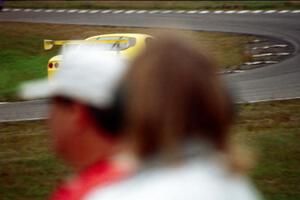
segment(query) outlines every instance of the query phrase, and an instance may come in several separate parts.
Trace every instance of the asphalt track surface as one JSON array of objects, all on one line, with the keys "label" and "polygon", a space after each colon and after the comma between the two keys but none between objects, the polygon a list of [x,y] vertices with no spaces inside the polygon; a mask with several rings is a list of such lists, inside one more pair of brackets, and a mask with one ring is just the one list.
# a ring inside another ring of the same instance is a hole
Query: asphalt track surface
[{"label": "asphalt track surface", "polygon": [[[176,28],[203,31],[213,31],[260,35],[276,38],[287,41],[293,45],[295,49],[294,55],[287,59],[279,63],[270,65],[266,67],[254,69],[240,73],[225,75],[224,77],[229,86],[234,89],[236,101],[241,102],[254,102],[283,99],[291,99],[300,97],[300,56],[299,52],[300,46],[300,13],[281,13],[277,12],[261,13],[211,13],[200,14],[199,12],[193,13],[160,12],[156,13],[146,12],[133,12],[129,13],[121,12],[93,12],[95,13],[75,11],[77,12],[26,12],[17,10],[17,12],[4,12],[0,13],[0,21],[28,22],[39,23],[49,23],[95,25],[124,26],[137,27],[153,27]],[[45,100],[13,103],[5,104],[7,103],[0,104],[0,121],[26,120],[44,118],[46,117],[47,104]]]}]

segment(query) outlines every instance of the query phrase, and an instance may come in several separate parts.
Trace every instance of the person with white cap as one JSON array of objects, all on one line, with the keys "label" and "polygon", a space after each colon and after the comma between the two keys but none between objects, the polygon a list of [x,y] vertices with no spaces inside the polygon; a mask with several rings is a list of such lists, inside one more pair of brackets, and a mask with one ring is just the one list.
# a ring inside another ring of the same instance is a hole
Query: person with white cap
[{"label": "person with white cap", "polygon": [[[260,195],[247,179],[244,174],[248,167],[248,163],[235,153],[233,146],[230,141],[230,131],[234,118],[234,107],[228,91],[222,84],[220,78],[216,72],[216,66],[209,58],[182,39],[169,34],[163,37],[158,37],[143,50],[131,63],[128,67],[118,59],[114,59],[87,51],[82,54],[72,53],[63,55],[62,69],[55,75],[53,83],[28,84],[23,91],[23,96],[27,97],[38,96],[52,96],[54,101],[51,117],[50,124],[55,150],[78,171],[78,177],[74,179],[68,184],[64,185],[54,194],[53,199],[118,200],[180,200],[184,199],[195,200],[257,200],[261,199]],[[119,150],[132,158],[131,162],[123,162],[127,167],[109,160],[119,154]]]},{"label": "person with white cap", "polygon": [[126,62],[121,58],[96,48],[86,47],[83,46],[76,49],[67,49],[62,55],[62,61],[60,69],[51,81],[43,80],[30,82],[23,84],[20,95],[26,99],[43,98],[52,98],[49,121],[51,142],[54,151],[76,171],[75,176],[61,185],[53,194],[50,199],[56,200],[63,199],[83,199],[85,195],[94,187],[104,187],[124,178],[130,174],[130,167],[121,164],[114,158],[118,153],[120,147],[122,123],[123,125],[122,102],[120,92],[120,81],[123,75],[126,71]]}]

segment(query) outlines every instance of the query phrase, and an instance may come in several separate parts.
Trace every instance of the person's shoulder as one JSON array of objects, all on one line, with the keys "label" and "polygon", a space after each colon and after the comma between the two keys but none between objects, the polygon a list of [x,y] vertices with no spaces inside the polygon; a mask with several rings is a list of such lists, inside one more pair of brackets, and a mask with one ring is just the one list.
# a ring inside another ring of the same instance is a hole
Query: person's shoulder
[{"label": "person's shoulder", "polygon": [[160,168],[146,171],[118,184],[103,189],[99,188],[92,191],[86,196],[85,200],[93,200],[98,199],[111,200],[123,198],[121,200],[136,200],[141,199],[146,200],[150,199],[165,200],[199,199],[212,200],[218,199],[219,200],[241,200],[239,199],[248,200],[256,200],[260,199],[255,189],[245,177],[236,175],[231,175],[223,169],[209,164],[199,164],[197,163],[175,168]]},{"label": "person's shoulder", "polygon": [[77,174],[76,174],[68,180],[62,183],[58,189],[53,193],[50,199],[53,200],[79,200],[84,198],[93,188],[102,189],[119,182],[127,177],[129,173],[128,171],[110,162],[103,161],[99,161]]}]

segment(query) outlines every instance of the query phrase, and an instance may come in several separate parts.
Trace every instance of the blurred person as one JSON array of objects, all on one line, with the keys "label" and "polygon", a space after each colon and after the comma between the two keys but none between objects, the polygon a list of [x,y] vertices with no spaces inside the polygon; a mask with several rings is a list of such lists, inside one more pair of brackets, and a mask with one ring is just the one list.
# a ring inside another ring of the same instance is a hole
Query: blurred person
[{"label": "blurred person", "polygon": [[148,46],[132,63],[123,81],[123,92],[126,124],[123,134],[128,145],[128,149],[139,163],[137,171],[125,180],[106,188],[96,187],[86,195],[86,200],[94,200],[98,199],[107,200],[178,200],[186,199],[193,200],[258,200],[260,196],[244,174],[247,166],[240,157],[233,152],[233,146],[229,140],[231,127],[233,123],[235,113],[233,103],[228,91],[221,81],[213,61],[180,37],[169,35],[155,38]]},{"label": "blurred person", "polygon": [[131,168],[127,162],[120,163],[118,157],[121,147],[121,139],[120,135],[123,122],[121,101],[119,100],[118,89],[119,82],[126,70],[126,62],[117,56],[113,56],[108,53],[95,48],[87,47],[70,48],[63,52],[60,69],[50,82],[46,80],[35,81],[27,83],[22,86],[21,94],[25,99],[42,98],[51,98],[50,117],[49,121],[51,145],[56,154],[74,169],[74,175],[70,179],[65,181],[53,194],[49,199],[56,200],[75,200],[84,199],[85,195],[94,187],[105,187],[123,179],[131,173]]}]

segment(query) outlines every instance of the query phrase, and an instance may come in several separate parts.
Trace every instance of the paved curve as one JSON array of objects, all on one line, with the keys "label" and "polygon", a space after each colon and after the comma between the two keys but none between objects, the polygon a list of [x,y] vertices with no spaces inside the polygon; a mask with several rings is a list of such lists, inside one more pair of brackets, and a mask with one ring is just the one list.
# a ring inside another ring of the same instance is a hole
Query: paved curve
[{"label": "paved curve", "polygon": [[[183,13],[179,14],[166,12],[165,14],[144,12],[141,13],[135,12],[129,14],[123,13],[104,13],[100,12],[94,13],[67,12],[63,13],[55,12],[4,12],[0,14],[0,21],[38,22],[43,23],[51,23],[74,24],[97,25],[125,26],[138,27],[164,27],[197,30],[215,31],[241,33],[261,35],[275,37],[289,42],[294,45],[295,49],[294,56],[277,64],[271,65],[267,67],[251,70],[241,73],[226,75],[225,78],[232,87],[236,88],[236,95],[237,101],[252,102],[279,99],[300,98],[300,92],[300,14],[284,13],[285,14],[274,13],[264,14],[266,13],[220,14],[211,13],[205,14],[193,14]],[[0,105],[0,121],[18,120],[28,118],[44,117],[46,106],[44,101],[34,101],[14,104],[4,104]]]}]

